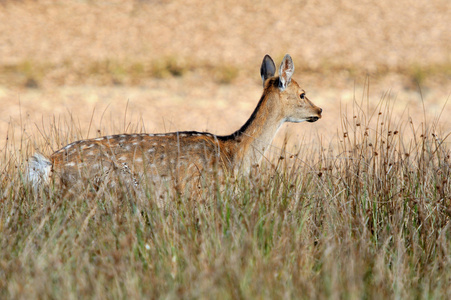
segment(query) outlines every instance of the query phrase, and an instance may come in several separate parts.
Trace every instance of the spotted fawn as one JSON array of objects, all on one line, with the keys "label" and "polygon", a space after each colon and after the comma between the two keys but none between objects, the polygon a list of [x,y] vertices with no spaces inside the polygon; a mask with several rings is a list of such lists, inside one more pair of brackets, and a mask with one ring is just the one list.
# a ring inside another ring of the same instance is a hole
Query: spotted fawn
[{"label": "spotted fawn", "polygon": [[238,130],[230,135],[220,136],[203,132],[186,131],[161,134],[122,134],[77,141],[70,144],[55,152],[49,158],[37,153],[30,158],[28,166],[28,178],[34,187],[54,182],[58,182],[69,187],[82,178],[102,182],[105,178],[114,176],[138,186],[147,180],[155,182],[164,180],[173,182],[177,185],[183,185],[192,179],[215,174],[237,174],[248,171],[261,160],[283,122],[314,122],[321,118],[322,109],[314,105],[307,97],[305,92],[292,77],[294,70],[292,58],[286,54],[279,68],[279,76],[275,76],[276,67],[269,54],[264,57],[260,70],[264,89],[258,105],[246,123]]}]

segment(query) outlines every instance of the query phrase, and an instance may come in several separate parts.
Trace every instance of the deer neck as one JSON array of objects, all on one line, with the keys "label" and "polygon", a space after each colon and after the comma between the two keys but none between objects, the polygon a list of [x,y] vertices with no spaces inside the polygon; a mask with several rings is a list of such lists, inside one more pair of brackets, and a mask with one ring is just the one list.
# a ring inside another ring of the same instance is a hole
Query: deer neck
[{"label": "deer neck", "polygon": [[239,130],[232,134],[234,144],[236,148],[235,157],[235,169],[241,169],[248,170],[254,165],[258,164],[270,146],[276,134],[280,127],[284,122],[281,109],[278,103],[278,95],[273,93],[264,93],[256,108],[249,119]]}]

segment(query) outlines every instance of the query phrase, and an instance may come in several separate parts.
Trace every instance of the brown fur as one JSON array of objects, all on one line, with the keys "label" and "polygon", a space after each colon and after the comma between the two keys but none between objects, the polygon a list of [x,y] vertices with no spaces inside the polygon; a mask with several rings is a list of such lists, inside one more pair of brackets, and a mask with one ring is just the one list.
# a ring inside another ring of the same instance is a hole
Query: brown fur
[{"label": "brown fur", "polygon": [[143,180],[158,182],[164,180],[171,180],[179,187],[183,187],[185,182],[211,174],[247,172],[251,166],[258,163],[271,143],[279,127],[285,122],[315,121],[320,118],[322,110],[307,99],[299,97],[304,92],[289,73],[295,71],[291,59],[287,54],[279,72],[283,72],[286,85],[282,87],[279,78],[273,76],[274,71],[268,73],[267,69],[275,70],[274,63],[269,56],[265,56],[262,66],[262,75],[264,83],[264,91],[256,108],[249,119],[240,129],[228,136],[217,136],[209,133],[195,132],[176,132],[164,134],[128,134],[108,136],[100,138],[78,141],[68,145],[52,154],[50,160],[55,179],[59,179],[62,184],[69,186],[79,178],[89,178],[97,182],[106,180],[112,176],[137,185]]}]

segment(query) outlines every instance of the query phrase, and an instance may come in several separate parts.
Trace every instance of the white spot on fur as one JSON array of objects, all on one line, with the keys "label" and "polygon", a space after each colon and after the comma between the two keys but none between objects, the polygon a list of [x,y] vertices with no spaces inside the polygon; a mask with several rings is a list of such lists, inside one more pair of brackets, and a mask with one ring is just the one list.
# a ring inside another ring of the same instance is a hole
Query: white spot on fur
[{"label": "white spot on fur", "polygon": [[65,164],[66,167],[70,167],[75,166],[75,162],[70,162]]},{"label": "white spot on fur", "polygon": [[104,137],[100,137],[100,138],[93,139],[96,141],[100,141],[104,140]]},{"label": "white spot on fur", "polygon": [[125,156],[121,156],[121,158],[120,156],[118,160],[123,161],[127,160],[127,157]]},{"label": "white spot on fur", "polygon": [[144,160],[140,157],[137,157],[135,160],[135,162],[141,162]]}]

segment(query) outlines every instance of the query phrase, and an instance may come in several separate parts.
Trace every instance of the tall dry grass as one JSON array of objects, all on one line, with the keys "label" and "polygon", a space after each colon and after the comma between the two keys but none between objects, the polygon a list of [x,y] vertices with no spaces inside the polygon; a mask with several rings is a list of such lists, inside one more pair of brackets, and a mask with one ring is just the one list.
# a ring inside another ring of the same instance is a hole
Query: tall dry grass
[{"label": "tall dry grass", "polygon": [[[316,144],[309,144],[296,149],[276,149],[271,157],[245,177],[229,178],[220,186],[206,179],[201,188],[178,196],[168,193],[164,205],[159,205],[151,187],[144,187],[140,193],[122,188],[93,190],[89,184],[76,196],[66,197],[57,186],[34,193],[25,183],[22,172],[31,144],[8,144],[1,154],[0,249],[0,298],[7,298],[256,298],[418,298],[447,299],[451,297],[451,225],[450,160],[449,133],[440,131],[440,120],[412,120],[407,116],[392,116],[392,100],[387,94],[375,107],[368,104],[365,97],[354,103],[352,114],[343,112],[337,131],[336,141],[326,145],[318,138]],[[45,142],[56,145],[78,129],[72,120],[68,120],[40,130],[48,132],[31,142],[45,147]]]}]

